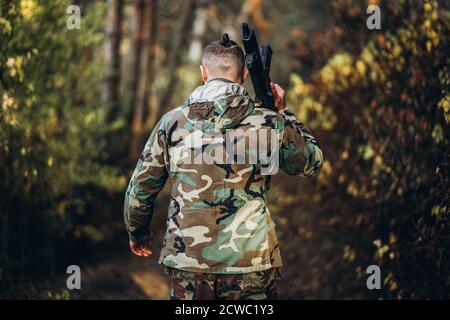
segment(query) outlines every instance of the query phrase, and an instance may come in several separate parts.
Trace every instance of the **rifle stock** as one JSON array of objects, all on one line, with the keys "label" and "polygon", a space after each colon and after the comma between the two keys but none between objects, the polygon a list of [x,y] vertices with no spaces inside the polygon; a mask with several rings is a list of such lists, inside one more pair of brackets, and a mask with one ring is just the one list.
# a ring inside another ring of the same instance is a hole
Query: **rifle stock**
[{"label": "rifle stock", "polygon": [[241,37],[245,52],[245,62],[246,66],[249,71],[255,94],[255,105],[273,110],[278,111],[274,104],[274,99],[270,87],[270,69],[272,53],[272,48],[268,45],[262,45],[260,50],[257,41],[255,31],[249,27],[248,23],[243,23],[241,30]]}]

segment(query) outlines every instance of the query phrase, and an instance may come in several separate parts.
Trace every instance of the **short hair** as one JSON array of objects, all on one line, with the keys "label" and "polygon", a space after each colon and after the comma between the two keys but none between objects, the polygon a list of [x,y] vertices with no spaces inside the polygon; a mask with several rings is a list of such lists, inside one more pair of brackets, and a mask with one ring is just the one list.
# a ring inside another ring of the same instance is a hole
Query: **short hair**
[{"label": "short hair", "polygon": [[235,42],[229,39],[228,34],[224,32],[222,39],[209,43],[205,48],[202,55],[202,63],[206,69],[215,75],[226,74],[232,74],[233,76],[240,77],[243,75],[244,65],[244,53],[241,47]]}]

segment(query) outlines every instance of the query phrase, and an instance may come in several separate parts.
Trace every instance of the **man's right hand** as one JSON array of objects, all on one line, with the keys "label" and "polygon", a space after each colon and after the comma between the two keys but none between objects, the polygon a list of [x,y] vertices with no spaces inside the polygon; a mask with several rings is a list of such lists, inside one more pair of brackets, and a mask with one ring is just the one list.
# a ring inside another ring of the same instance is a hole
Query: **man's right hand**
[{"label": "man's right hand", "polygon": [[129,244],[131,250],[134,254],[138,256],[149,257],[152,253],[151,248],[153,241],[153,236],[147,236],[143,241],[139,243],[135,243],[130,240]]},{"label": "man's right hand", "polygon": [[285,90],[278,85],[271,82],[270,85],[272,93],[273,94],[275,107],[281,112],[282,111],[286,108],[286,103]]}]

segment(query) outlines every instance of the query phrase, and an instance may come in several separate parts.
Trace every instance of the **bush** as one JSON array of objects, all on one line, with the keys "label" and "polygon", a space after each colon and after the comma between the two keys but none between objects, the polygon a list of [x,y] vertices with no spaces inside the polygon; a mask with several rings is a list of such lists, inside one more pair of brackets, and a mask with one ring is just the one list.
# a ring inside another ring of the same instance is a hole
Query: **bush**
[{"label": "bush", "polygon": [[[355,290],[367,296],[369,291],[364,288],[366,267],[375,263],[381,267],[385,288],[374,296],[389,298],[450,298],[450,250],[449,199],[450,122],[449,68],[449,9],[444,3],[413,1],[389,2],[383,9],[382,33],[363,29],[365,16],[364,7],[350,6],[348,1],[333,2],[333,15],[340,37],[330,39],[339,50],[333,53],[326,64],[317,69],[310,83],[304,83],[297,74],[292,77],[293,84],[289,93],[291,103],[298,106],[297,113],[318,135],[327,160],[314,190],[321,193],[320,218],[327,227],[322,230],[324,236],[338,239],[330,252],[342,252],[342,257],[331,262],[334,272],[324,279],[323,285],[333,283],[336,297],[345,297]],[[350,36],[354,39],[351,44],[343,38]],[[332,219],[337,223],[329,224]]]},{"label": "bush", "polygon": [[105,164],[107,128],[104,123],[104,112],[99,99],[103,66],[97,52],[103,42],[100,25],[104,11],[101,4],[91,4],[84,14],[82,30],[67,30],[66,23],[68,1],[38,1],[2,1],[0,19],[0,74],[1,78],[0,93],[1,104],[0,125],[0,208],[1,224],[0,274],[3,290],[11,285],[11,280],[26,279],[30,276],[48,276],[62,267],[63,263],[86,249],[86,244],[101,241],[103,236],[101,229],[109,212],[102,212],[102,201],[110,195],[125,188],[126,178],[119,178],[118,170]]}]

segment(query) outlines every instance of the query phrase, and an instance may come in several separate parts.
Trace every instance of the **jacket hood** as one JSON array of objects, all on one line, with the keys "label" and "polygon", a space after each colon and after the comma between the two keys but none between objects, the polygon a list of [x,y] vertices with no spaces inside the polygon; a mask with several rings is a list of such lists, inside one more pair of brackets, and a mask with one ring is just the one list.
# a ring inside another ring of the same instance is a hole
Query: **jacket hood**
[{"label": "jacket hood", "polygon": [[183,109],[186,118],[198,128],[200,124],[203,131],[222,131],[235,127],[240,124],[243,119],[252,113],[254,109],[254,105],[247,91],[242,85],[230,81],[226,79],[217,78],[209,81],[205,84],[196,88],[188,99],[187,104]]}]

